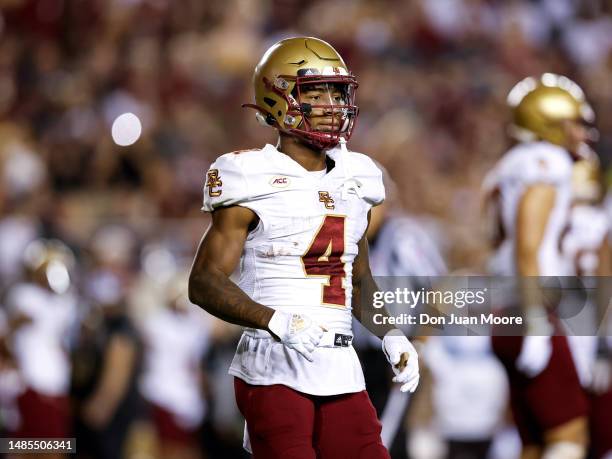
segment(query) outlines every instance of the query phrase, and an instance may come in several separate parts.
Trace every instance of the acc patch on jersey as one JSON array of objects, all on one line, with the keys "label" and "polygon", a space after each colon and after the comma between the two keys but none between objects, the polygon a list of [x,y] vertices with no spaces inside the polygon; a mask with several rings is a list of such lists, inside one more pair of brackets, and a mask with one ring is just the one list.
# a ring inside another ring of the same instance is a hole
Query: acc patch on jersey
[{"label": "acc patch on jersey", "polygon": [[288,177],[284,176],[274,176],[269,182],[271,186],[279,188],[284,188],[288,187],[290,183],[290,179]]}]

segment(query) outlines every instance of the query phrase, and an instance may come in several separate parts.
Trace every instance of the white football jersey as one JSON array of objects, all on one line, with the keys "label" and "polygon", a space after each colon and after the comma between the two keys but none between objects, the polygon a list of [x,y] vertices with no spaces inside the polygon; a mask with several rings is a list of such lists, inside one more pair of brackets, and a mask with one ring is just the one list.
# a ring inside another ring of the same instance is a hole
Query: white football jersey
[{"label": "white football jersey", "polygon": [[195,306],[191,305],[187,311],[177,312],[165,307],[150,313],[140,322],[140,328],[145,344],[144,368],[140,380],[140,390],[145,399],[169,411],[183,427],[194,428],[200,423],[205,413],[206,405],[201,392],[201,382],[199,368],[210,339],[209,328],[205,313]]},{"label": "white football jersey", "polygon": [[599,251],[608,233],[608,221],[605,211],[601,208],[595,206],[585,205],[576,205],[571,208],[569,223],[562,239],[561,247],[564,255],[568,261],[574,268],[572,275],[589,276],[595,276],[599,262]]},{"label": "white football jersey", "polygon": [[[570,220],[561,243],[562,251],[568,262],[574,269],[573,276],[596,276],[599,263],[599,250],[608,234],[609,226],[606,213],[601,207],[579,204],[572,207],[570,214]],[[584,387],[589,387],[592,382],[592,370],[597,356],[597,336],[578,336],[568,333],[568,341],[575,365],[581,382]]]},{"label": "white football jersey", "polygon": [[503,421],[506,414],[508,399],[508,382],[503,366],[493,354],[491,349],[490,338],[486,336],[432,336],[425,344],[423,354],[433,377],[432,396],[435,424],[440,430],[444,437],[456,440],[479,440],[492,437]]},{"label": "white football jersey", "polygon": [[[370,158],[358,153],[348,153],[350,160],[346,163],[347,155],[338,148],[328,151],[328,158],[335,164],[326,172],[309,172],[288,156],[269,144],[262,149],[227,154],[218,158],[209,169],[204,190],[204,211],[210,211],[225,206],[239,205],[251,209],[259,218],[259,225],[248,235],[241,259],[239,285],[253,300],[278,310],[306,314],[333,334],[351,334],[352,264],[367,226],[367,215],[370,208],[385,200],[381,172]],[[229,373],[255,385],[284,384],[299,391],[315,395],[330,395],[360,391],[365,388],[360,364],[352,346],[342,347],[320,347],[315,350],[312,364],[295,351],[272,339],[269,333],[262,330],[246,329],[239,343],[237,352]]]},{"label": "white football jersey", "polygon": [[547,142],[532,142],[519,144],[509,150],[487,176],[484,183],[485,193],[492,198],[504,238],[490,262],[490,271],[499,275],[516,275],[515,251],[515,239],[517,212],[523,194],[529,186],[541,183],[550,184],[556,188],[556,200],[550,216],[538,256],[540,276],[554,276],[571,275],[571,270],[560,250],[560,239],[568,221],[571,202],[571,184],[572,162],[570,155],[565,149]]},{"label": "white football jersey", "polygon": [[18,328],[13,337],[14,352],[19,372],[27,386],[44,395],[53,396],[64,395],[68,392],[71,366],[65,346],[67,333],[76,320],[77,300],[72,293],[57,294],[34,284],[25,283],[16,285],[8,292],[6,302],[10,318],[21,314],[30,320]]}]

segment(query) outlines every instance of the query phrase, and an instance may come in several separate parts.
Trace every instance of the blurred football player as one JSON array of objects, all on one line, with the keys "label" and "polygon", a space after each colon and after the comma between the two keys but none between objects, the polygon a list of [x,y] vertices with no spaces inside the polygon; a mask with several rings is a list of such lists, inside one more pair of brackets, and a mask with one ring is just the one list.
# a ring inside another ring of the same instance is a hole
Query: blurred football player
[{"label": "blurred football player", "polygon": [[185,276],[178,274],[166,283],[164,305],[147,314],[140,327],[144,339],[145,353],[144,369],[140,382],[140,391],[148,403],[159,441],[160,455],[167,459],[200,459],[198,434],[206,409],[206,404],[202,388],[203,382],[202,361],[210,340],[210,327],[205,312],[188,302],[186,289],[187,285]]},{"label": "blurred football player", "polygon": [[8,344],[22,382],[22,390],[17,399],[19,418],[17,430],[11,435],[23,438],[70,438],[70,406],[68,396],[71,366],[67,351],[67,334],[76,321],[77,301],[72,289],[71,270],[75,259],[69,248],[59,241],[39,239],[30,243],[24,252],[25,282],[15,284],[7,293]]},{"label": "blurred football player", "polygon": [[[496,436],[500,439],[504,418],[507,412],[508,386],[506,375],[502,366],[492,353],[490,339],[485,336],[435,336],[428,339],[421,354],[432,375],[432,404],[434,415],[433,423],[446,443],[447,450],[445,455],[447,459],[461,459],[492,457],[491,447]],[[505,449],[512,449],[509,443],[505,443]]]},{"label": "blurred football player", "polygon": [[497,249],[491,264],[492,271],[499,275],[519,276],[522,287],[520,300],[526,323],[523,337],[493,337],[494,350],[508,371],[511,387],[511,400],[514,416],[523,444],[523,457],[578,459],[585,456],[588,442],[587,419],[587,400],[581,388],[566,337],[558,334],[557,324],[548,320],[547,301],[538,285],[537,276],[565,276],[574,274],[560,248],[560,241],[570,215],[572,165],[584,151],[590,134],[590,125],[594,120],[594,114],[579,86],[564,76],[547,73],[538,78],[527,78],[517,84],[509,93],[508,100],[513,116],[511,133],[518,143],[506,153],[486,179],[484,186],[497,217]]},{"label": "blurred football player", "polygon": [[80,439],[79,454],[96,459],[108,459],[120,457],[129,440],[136,419],[142,412],[142,402],[138,393],[137,381],[142,364],[142,346],[140,338],[129,314],[127,304],[133,275],[129,267],[134,261],[134,234],[126,227],[112,224],[103,226],[95,231],[88,247],[87,271],[81,273],[84,298],[89,305],[82,319],[72,354],[73,371],[71,392],[73,405],[75,436]]},{"label": "blurred football player", "polygon": [[[329,458],[346,457],[389,458],[380,438],[381,427],[365,389],[362,369],[352,345],[351,314],[371,329],[374,325],[366,319],[375,287],[368,263],[368,248],[365,236],[371,207],[382,203],[385,194],[380,171],[368,156],[348,151],[345,145],[353,130],[358,111],[355,101],[356,80],[334,48],[317,38],[298,37],[280,41],[268,49],[256,67],[253,78],[257,116],[262,123],[278,129],[278,145],[223,155],[209,168],[204,189],[204,210],[212,213],[212,225],[200,244],[191,272],[189,288],[190,300],[222,319],[246,327],[229,371],[234,376],[237,403],[245,418],[250,446],[256,458]],[[378,331],[383,337],[383,349],[404,391],[415,391],[419,376],[416,350],[399,330],[382,325]],[[228,278],[240,261],[240,278],[237,286]]]},{"label": "blurred football player", "polygon": [[[578,333],[568,336],[570,347],[581,383],[589,395],[590,404],[589,417],[590,423],[591,449],[593,457],[602,458],[607,454],[612,453],[612,423],[611,352],[606,317],[610,295],[609,279],[612,273],[612,263],[608,240],[609,226],[607,216],[601,205],[602,191],[598,157],[595,153],[586,151],[582,158],[574,163],[572,175],[572,205],[569,222],[561,242],[561,248],[574,270],[575,276],[597,276],[599,291],[594,300],[597,306],[596,323],[603,331],[600,336]],[[583,282],[590,283],[593,279],[585,278]]]}]

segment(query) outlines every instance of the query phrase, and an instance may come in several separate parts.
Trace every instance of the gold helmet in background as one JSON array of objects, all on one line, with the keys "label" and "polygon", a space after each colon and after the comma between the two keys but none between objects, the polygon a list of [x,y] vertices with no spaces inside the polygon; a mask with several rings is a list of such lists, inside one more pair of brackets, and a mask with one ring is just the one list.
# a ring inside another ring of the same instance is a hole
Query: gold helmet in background
[{"label": "gold helmet in background", "polygon": [[73,252],[67,245],[60,241],[55,239],[37,239],[28,244],[23,255],[23,262],[25,270],[32,279],[49,287],[50,289],[59,294],[65,293],[69,288],[71,284],[71,272],[75,265],[75,258]]},{"label": "gold helmet in background", "polygon": [[[297,37],[282,40],[270,47],[265,53],[255,68],[253,79],[255,98],[255,104],[242,105],[257,109],[257,118],[263,124],[273,126],[318,148],[331,148],[337,145],[342,137],[347,140],[350,138],[359,109],[354,103],[357,84],[356,78],[351,74],[339,53],[329,44],[322,40],[311,37]],[[343,96],[343,105],[313,105],[300,103],[300,93],[306,85],[330,84],[341,89]],[[308,118],[313,108],[322,108],[339,117],[338,126],[329,132],[320,132],[312,130]]]},{"label": "gold helmet in background", "polygon": [[592,124],[595,118],[593,110],[586,100],[583,90],[575,82],[564,76],[550,73],[546,73],[538,77],[528,77],[516,84],[510,92],[507,98],[507,103],[512,108],[513,122],[511,129],[511,135],[520,141],[527,141],[544,140],[562,146],[566,146],[567,140],[563,125],[563,121],[577,121]]}]

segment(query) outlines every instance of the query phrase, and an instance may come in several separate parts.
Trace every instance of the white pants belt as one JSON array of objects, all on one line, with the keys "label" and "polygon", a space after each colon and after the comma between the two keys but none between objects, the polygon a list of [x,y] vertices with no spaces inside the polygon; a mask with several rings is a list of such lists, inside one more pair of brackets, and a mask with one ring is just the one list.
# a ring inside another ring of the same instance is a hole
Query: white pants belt
[{"label": "white pants belt", "polygon": [[328,331],[323,334],[323,337],[319,343],[318,347],[351,347],[353,338],[352,334],[343,333],[334,331]]},{"label": "white pants belt", "polygon": [[[352,333],[348,333],[339,331],[332,330],[324,332],[324,333],[319,343],[318,347],[349,347],[352,345],[353,337]],[[256,339],[275,339],[266,331],[247,328],[244,333],[246,335]]]}]

